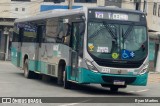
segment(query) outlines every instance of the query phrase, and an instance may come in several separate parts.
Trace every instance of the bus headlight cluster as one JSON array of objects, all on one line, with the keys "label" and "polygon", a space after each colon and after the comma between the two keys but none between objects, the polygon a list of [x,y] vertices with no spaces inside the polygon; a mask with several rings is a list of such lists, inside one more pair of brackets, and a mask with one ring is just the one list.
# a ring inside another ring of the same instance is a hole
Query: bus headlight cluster
[{"label": "bus headlight cluster", "polygon": [[149,65],[147,64],[145,65],[144,65],[139,73],[140,74],[146,74],[144,73],[149,72],[148,69]]},{"label": "bus headlight cluster", "polygon": [[91,61],[87,60],[85,60],[87,65],[88,69],[93,71],[94,72],[98,72],[97,68],[93,65]]}]

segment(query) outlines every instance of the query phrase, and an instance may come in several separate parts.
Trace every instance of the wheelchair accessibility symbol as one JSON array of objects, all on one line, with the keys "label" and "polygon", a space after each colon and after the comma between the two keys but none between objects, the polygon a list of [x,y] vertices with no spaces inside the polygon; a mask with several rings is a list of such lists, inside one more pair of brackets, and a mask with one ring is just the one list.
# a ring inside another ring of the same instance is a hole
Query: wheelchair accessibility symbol
[{"label": "wheelchair accessibility symbol", "polygon": [[131,51],[127,50],[122,50],[122,56],[121,54],[123,60],[124,59],[130,59],[134,57],[135,57],[135,53]]}]

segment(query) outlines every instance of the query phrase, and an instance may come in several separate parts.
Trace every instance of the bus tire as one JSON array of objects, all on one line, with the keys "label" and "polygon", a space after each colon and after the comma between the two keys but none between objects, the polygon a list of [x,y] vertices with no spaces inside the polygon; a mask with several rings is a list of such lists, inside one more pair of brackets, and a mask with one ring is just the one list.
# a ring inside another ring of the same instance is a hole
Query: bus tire
[{"label": "bus tire", "polygon": [[71,82],[67,81],[67,72],[65,71],[63,71],[63,85],[65,89],[71,89]]},{"label": "bus tire", "polygon": [[23,67],[24,71],[24,76],[27,78],[32,78],[33,75],[31,71],[29,71],[28,66],[28,59],[26,59],[24,63],[24,69]]},{"label": "bus tire", "polygon": [[114,92],[118,92],[118,87],[112,86],[114,87],[110,87],[110,91]]}]

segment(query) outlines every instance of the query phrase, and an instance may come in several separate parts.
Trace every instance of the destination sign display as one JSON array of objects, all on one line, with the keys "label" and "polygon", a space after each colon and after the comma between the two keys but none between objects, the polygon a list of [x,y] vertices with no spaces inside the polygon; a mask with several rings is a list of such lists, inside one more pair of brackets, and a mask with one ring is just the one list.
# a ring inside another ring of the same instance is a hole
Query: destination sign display
[{"label": "destination sign display", "polygon": [[137,14],[127,13],[123,12],[125,13],[120,12],[106,11],[93,11],[89,10],[89,18],[93,18],[93,17],[97,19],[104,19],[113,20],[126,21],[130,21],[139,22],[140,20],[140,16],[142,15]]}]

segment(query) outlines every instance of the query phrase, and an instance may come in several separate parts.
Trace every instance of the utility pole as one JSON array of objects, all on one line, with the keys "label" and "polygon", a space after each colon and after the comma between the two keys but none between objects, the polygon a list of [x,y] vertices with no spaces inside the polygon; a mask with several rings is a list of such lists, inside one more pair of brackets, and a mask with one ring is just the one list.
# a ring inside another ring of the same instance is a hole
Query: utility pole
[{"label": "utility pole", "polygon": [[68,9],[72,9],[72,0],[68,0]]}]

